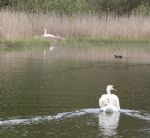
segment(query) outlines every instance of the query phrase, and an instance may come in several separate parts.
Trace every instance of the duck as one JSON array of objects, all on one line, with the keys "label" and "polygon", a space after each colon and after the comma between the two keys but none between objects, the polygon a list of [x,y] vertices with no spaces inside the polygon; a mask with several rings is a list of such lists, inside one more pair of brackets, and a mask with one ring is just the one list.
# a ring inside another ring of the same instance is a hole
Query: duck
[{"label": "duck", "polygon": [[123,58],[123,56],[121,55],[114,55],[115,58]]},{"label": "duck", "polygon": [[117,91],[114,86],[115,85],[108,85],[106,88],[106,90],[107,94],[103,94],[99,99],[99,106],[101,111],[106,112],[119,112],[120,111],[120,107],[119,98],[118,99],[117,95],[111,93],[111,91],[116,91],[117,93]]}]

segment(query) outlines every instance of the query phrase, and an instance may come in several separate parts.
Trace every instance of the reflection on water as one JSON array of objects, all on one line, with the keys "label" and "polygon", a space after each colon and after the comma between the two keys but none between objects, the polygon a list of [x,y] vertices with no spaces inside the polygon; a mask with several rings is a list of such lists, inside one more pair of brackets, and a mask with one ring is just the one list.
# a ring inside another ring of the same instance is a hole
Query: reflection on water
[{"label": "reflection on water", "polygon": [[[41,116],[25,117],[27,118],[17,117],[13,117],[6,119],[2,119],[1,117],[0,123],[1,129],[0,134],[4,132],[5,130],[7,134],[13,127],[13,132],[17,134],[17,128],[21,129],[22,127],[23,129],[24,130],[20,132],[25,135],[29,133],[33,134],[38,131],[36,129],[34,132],[35,126],[41,126],[39,125],[46,126],[43,124],[47,124],[45,129],[49,128],[48,131],[49,132],[45,131],[42,133],[53,134],[48,136],[53,137],[61,136],[62,133],[64,137],[64,133],[72,135],[70,137],[74,136],[74,131],[76,124],[80,123],[81,126],[88,122],[83,122],[82,118],[87,117],[89,121],[93,116],[96,122],[98,122],[96,128],[94,128],[94,133],[99,133],[97,134],[98,138],[106,138],[111,137],[118,138],[119,135],[118,128],[120,124],[119,122],[119,118],[123,115],[127,115],[129,118],[132,117],[136,119],[141,120],[150,121],[150,115],[149,113],[145,113],[138,111],[121,109],[121,112],[114,113],[110,114],[102,112],[100,112],[99,108],[87,108],[89,109],[75,110],[77,111],[59,113],[55,115]],[[140,132],[148,135],[149,133],[149,128],[140,128],[135,131]],[[93,136],[94,135],[89,135],[92,130],[88,130],[89,124],[85,132],[85,137],[91,136],[89,137],[92,138]],[[71,133],[68,129],[68,121],[73,123],[73,128],[71,128]],[[60,126],[62,131],[58,136],[57,131],[57,130],[56,126],[58,127],[59,124]],[[77,131],[81,129],[81,132],[76,135],[77,137],[81,135],[82,135],[83,128],[78,127]],[[125,130],[129,131],[131,130],[128,130],[127,126],[125,126]],[[82,121],[78,122],[74,121],[78,119]],[[30,133],[30,129],[28,131],[28,128],[31,128],[32,128]],[[67,126],[67,130],[63,129]],[[126,133],[125,136],[127,135],[128,136],[130,134]],[[149,116],[149,120],[147,120],[148,115]],[[96,129],[97,130],[98,128],[98,132],[95,132]],[[52,131],[54,133],[48,133]],[[65,135],[66,138],[69,135]],[[34,134],[33,137],[35,137]],[[62,125],[60,124],[63,123]],[[40,130],[41,131],[42,127]]]},{"label": "reflection on water", "polygon": [[100,112],[99,115],[99,129],[101,134],[102,132],[103,136],[113,136],[117,134],[117,130],[119,123],[120,112],[110,113]]},{"label": "reflection on water", "polygon": [[[139,47],[129,46],[122,46],[122,48],[121,48],[118,46],[113,46],[115,47],[109,46],[104,46],[80,47],[69,47],[53,46],[49,46],[51,47],[44,48],[40,47],[42,48],[24,48],[17,51],[16,51],[12,49],[11,51],[6,49],[5,52],[1,51],[0,56],[3,60],[4,59],[8,60],[9,58],[18,57],[26,57],[42,58],[42,55],[49,60],[54,59],[52,60],[64,59],[88,61],[120,61],[134,63],[150,63],[150,47],[138,46]],[[115,60],[114,55],[120,55],[124,58],[120,59],[116,59]]]}]

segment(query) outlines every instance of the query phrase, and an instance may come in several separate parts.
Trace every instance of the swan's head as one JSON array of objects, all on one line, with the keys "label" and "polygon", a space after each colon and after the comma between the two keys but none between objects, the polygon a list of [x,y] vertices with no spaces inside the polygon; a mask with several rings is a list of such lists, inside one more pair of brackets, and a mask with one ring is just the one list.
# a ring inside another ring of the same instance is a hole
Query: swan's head
[{"label": "swan's head", "polygon": [[107,93],[111,93],[111,91],[117,91],[114,86],[115,85],[108,85],[106,89]]}]

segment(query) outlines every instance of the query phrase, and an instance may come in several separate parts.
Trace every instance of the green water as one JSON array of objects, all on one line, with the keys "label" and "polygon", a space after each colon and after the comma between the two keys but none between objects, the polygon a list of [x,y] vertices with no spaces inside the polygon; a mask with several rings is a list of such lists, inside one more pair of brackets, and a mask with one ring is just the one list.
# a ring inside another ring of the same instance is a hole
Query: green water
[{"label": "green water", "polygon": [[[12,48],[1,48],[0,51],[0,128],[0,137],[5,138],[19,138],[23,137],[32,138],[107,138],[111,137],[116,138],[150,138],[150,91],[150,48],[146,46],[142,48],[139,46],[117,46],[111,46],[71,47],[68,46],[64,47],[57,46],[51,51],[48,47],[34,47]],[[98,100],[100,96],[105,93],[105,89],[108,84],[114,84],[118,90],[117,94],[120,100],[121,112],[112,114],[106,114],[99,112]],[[123,59],[115,59],[114,54],[122,55]]]}]

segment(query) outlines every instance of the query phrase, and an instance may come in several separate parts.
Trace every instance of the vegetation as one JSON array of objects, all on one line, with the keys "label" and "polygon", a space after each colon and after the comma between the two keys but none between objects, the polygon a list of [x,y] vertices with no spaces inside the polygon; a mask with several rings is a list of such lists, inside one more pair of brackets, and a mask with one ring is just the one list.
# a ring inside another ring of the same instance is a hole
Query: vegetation
[{"label": "vegetation", "polygon": [[70,15],[88,13],[95,13],[99,15],[103,15],[104,14],[108,15],[112,14],[117,15],[127,15],[129,16],[131,14],[136,13],[144,15],[149,15],[150,13],[150,1],[148,0],[1,0],[0,3],[0,9],[4,9],[7,8],[19,11],[33,12],[34,13],[41,12],[46,13],[53,12],[61,14],[65,14]]},{"label": "vegetation", "polygon": [[[44,28],[47,28],[47,32],[55,35],[59,35],[69,39],[75,38],[79,40],[82,38],[82,40],[92,39],[96,41],[97,39],[102,40],[109,41],[113,40],[120,41],[143,41],[149,42],[150,32],[150,0],[0,0],[0,43],[4,45],[4,41],[12,43],[12,39],[19,44],[25,41],[31,44],[39,42],[40,43],[49,43],[49,40],[42,40],[40,39],[44,32]],[[30,40],[29,42],[28,37]]]},{"label": "vegetation", "polygon": [[148,39],[150,36],[150,15],[149,17],[141,16],[134,15],[129,17],[124,16],[120,17],[108,16],[107,21],[104,15],[100,17],[96,15],[78,15],[72,18],[64,15],[60,16],[61,15],[51,14],[28,14],[24,12],[19,12],[1,11],[0,14],[0,27],[1,27],[0,31],[0,35],[1,39],[21,39],[29,37],[38,38],[44,34],[44,28],[47,28],[47,32],[56,35],[60,34],[58,35],[65,37],[73,37],[78,38],[85,37],[98,38],[109,39],[107,38],[129,39],[141,39],[143,38]]},{"label": "vegetation", "polygon": [[19,39],[7,40],[9,39],[2,40],[4,39],[0,40],[0,44],[1,48],[3,46],[9,46],[7,47],[11,46],[15,46],[13,47],[18,46],[31,46],[36,45],[37,46],[41,46],[45,45],[46,46],[50,44],[50,42],[46,40],[37,39],[29,38],[25,38],[23,39]]}]

